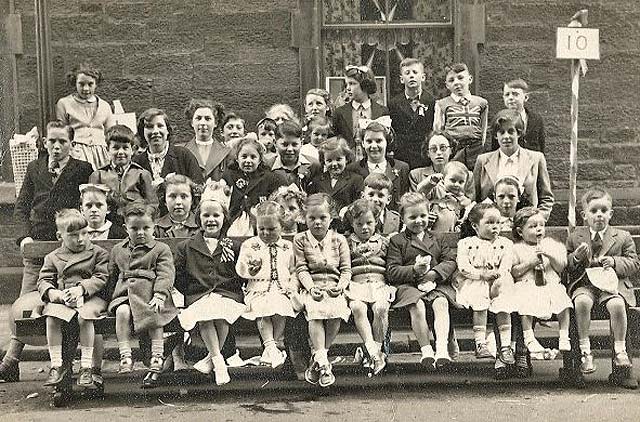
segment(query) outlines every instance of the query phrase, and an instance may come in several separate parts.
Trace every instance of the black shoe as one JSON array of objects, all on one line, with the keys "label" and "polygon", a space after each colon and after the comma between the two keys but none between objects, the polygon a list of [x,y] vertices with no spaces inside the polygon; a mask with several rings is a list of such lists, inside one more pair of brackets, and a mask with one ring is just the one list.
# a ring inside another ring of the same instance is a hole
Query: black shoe
[{"label": "black shoe", "polygon": [[0,382],[18,382],[20,377],[19,363],[16,359],[13,363],[6,364],[4,361],[0,362]]},{"label": "black shoe", "polygon": [[52,367],[49,372],[49,376],[45,382],[43,386],[55,386],[61,383],[65,378],[68,374],[68,369],[60,367]]},{"label": "black shoe", "polygon": [[158,386],[159,384],[159,377],[160,373],[156,372],[149,371],[143,380],[142,384],[142,388],[154,388]]},{"label": "black shoe", "polygon": [[92,368],[92,375],[93,381],[97,388],[101,388],[104,384],[104,380],[103,376],[101,372],[101,368]]}]

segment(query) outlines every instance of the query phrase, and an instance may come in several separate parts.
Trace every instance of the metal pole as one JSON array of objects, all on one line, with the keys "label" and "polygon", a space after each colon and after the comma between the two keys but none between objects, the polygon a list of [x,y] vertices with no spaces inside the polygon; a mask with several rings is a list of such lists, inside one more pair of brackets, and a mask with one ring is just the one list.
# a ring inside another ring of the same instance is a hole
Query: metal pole
[{"label": "metal pole", "polygon": [[38,93],[40,109],[39,124],[40,122],[41,133],[43,133],[47,123],[55,114],[54,107],[53,78],[53,74],[51,54],[50,31],[47,0],[35,0],[36,48],[38,83]]}]

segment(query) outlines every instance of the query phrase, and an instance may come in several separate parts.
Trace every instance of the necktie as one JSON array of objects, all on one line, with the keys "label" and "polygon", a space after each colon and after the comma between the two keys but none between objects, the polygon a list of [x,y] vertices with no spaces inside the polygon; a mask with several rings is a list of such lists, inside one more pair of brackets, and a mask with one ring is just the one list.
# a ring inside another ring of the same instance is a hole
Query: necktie
[{"label": "necktie", "polygon": [[57,180],[58,177],[60,173],[60,166],[59,162],[55,161],[54,161],[50,164],[49,169],[49,173],[51,174],[52,178],[53,181]]},{"label": "necktie", "polygon": [[591,242],[592,256],[594,258],[598,256],[602,248],[602,238],[599,232],[597,232],[593,238]]},{"label": "necktie", "polygon": [[364,105],[360,104],[359,109],[358,108],[359,112],[360,118],[365,118],[365,110]]},{"label": "necktie", "polygon": [[417,111],[420,105],[420,102],[418,97],[414,97],[409,99],[411,107],[414,112],[418,112]]},{"label": "necktie", "polygon": [[277,265],[277,247],[274,243],[269,245],[270,261],[270,265],[271,271],[270,275],[271,279],[270,288],[274,285],[279,285],[279,281]]}]

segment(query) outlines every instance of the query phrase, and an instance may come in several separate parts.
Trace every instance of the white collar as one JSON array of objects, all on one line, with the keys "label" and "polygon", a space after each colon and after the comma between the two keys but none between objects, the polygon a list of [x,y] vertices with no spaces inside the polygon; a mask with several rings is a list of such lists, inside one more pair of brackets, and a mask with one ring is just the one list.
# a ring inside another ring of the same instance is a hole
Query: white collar
[{"label": "white collar", "polygon": [[149,150],[148,149],[147,153],[150,159],[164,159],[166,155],[168,152],[169,146],[169,142],[167,142],[167,144],[163,151],[162,151],[158,153],[153,153]]},{"label": "white collar", "polygon": [[458,96],[457,94],[451,93],[450,95],[453,100],[457,103],[459,103],[462,98],[464,98],[468,100],[469,102],[471,99],[471,94],[468,95],[463,97],[464,96]]},{"label": "white collar", "polygon": [[422,89],[420,88],[416,96],[412,97],[409,96],[405,90],[404,94],[406,99],[410,100],[414,99],[414,98],[419,100],[422,95]]},{"label": "white collar", "polygon": [[387,160],[383,160],[382,162],[378,163],[374,163],[367,161],[367,165],[370,171],[372,171],[376,169],[376,165],[382,172],[386,172],[387,164],[388,164]]},{"label": "white collar", "polygon": [[519,146],[515,153],[510,156],[506,155],[501,149],[498,149],[501,161],[505,162],[509,159],[511,159],[515,162],[518,162],[520,157],[520,152],[521,148]]},{"label": "white collar", "polygon": [[371,100],[370,98],[365,101],[361,103],[356,101],[357,100],[352,100],[351,104],[353,109],[357,111],[360,107],[361,105],[365,110],[369,110],[367,109],[371,108]]},{"label": "white collar", "polygon": [[[299,156],[298,160],[294,166],[293,169],[295,169],[301,166],[306,165],[310,166],[312,164],[310,160],[300,153]],[[275,170],[280,169],[282,168],[287,169],[282,162],[280,155],[278,154],[275,159],[273,165],[272,164],[271,170]]]},{"label": "white collar", "polygon": [[599,233],[602,240],[604,237],[605,233],[608,228],[608,226],[602,230],[598,232],[595,231],[590,228],[589,227],[590,234],[590,238],[593,240],[597,232],[598,233]]},{"label": "white collar", "polygon": [[212,138],[207,141],[200,141],[196,139],[195,140],[196,145],[203,146],[211,146],[213,143],[213,138]]},{"label": "white collar", "polygon": [[309,231],[307,236],[309,241],[311,245],[314,249],[318,248],[320,245],[324,250],[324,246],[329,243],[335,232],[331,229],[329,229],[326,234],[324,238],[320,241],[317,240],[313,234]]}]

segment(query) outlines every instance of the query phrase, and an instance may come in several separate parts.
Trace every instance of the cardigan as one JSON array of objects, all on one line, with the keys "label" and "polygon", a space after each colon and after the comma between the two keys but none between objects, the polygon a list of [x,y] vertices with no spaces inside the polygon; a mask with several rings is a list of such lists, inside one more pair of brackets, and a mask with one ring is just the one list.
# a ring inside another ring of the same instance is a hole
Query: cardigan
[{"label": "cardigan", "polygon": [[351,279],[351,260],[349,247],[346,238],[332,230],[329,230],[322,241],[318,242],[309,230],[294,236],[293,241],[296,265],[296,273],[301,285],[308,290],[314,286],[323,289],[337,287],[346,288]]},{"label": "cardigan", "polygon": [[111,106],[106,101],[95,95],[96,101],[91,103],[78,99],[75,93],[59,99],[56,105],[56,118],[71,126],[74,130],[80,128],[95,128],[104,130],[108,119],[112,114]]},{"label": "cardigan", "polygon": [[22,231],[16,238],[17,245],[26,237],[31,237],[36,240],[56,240],[55,212],[65,208],[77,208],[80,200],[79,186],[88,182],[90,176],[93,171],[91,164],[70,157],[54,184],[48,166],[48,157],[45,153],[43,156],[29,163],[22,188],[16,201],[13,218]]},{"label": "cardigan", "polygon": [[352,282],[369,282],[376,281],[385,282],[386,266],[386,258],[389,241],[386,237],[376,233],[371,238],[366,241],[361,241],[354,233],[348,238],[352,261]]}]

